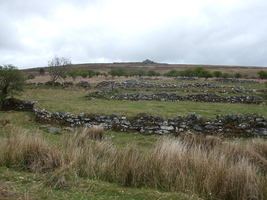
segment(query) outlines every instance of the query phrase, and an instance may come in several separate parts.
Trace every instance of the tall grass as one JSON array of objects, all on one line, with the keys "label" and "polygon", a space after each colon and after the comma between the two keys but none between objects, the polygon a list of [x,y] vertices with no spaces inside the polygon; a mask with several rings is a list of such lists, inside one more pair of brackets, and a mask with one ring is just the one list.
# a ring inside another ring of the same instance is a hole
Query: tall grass
[{"label": "tall grass", "polygon": [[[267,143],[263,140],[257,139],[244,143],[233,142],[231,143],[221,143],[216,137],[201,137],[193,136],[192,138],[186,137],[181,138],[163,137],[159,139],[155,146],[146,152],[139,151],[137,147],[133,145],[129,145],[123,149],[114,147],[110,142],[104,140],[100,141],[88,136],[92,130],[88,129],[84,129],[72,135],[63,136],[61,141],[57,145],[48,143],[37,134],[26,133],[22,131],[10,135],[5,139],[0,141],[0,165],[10,167],[27,170],[40,173],[46,173],[46,178],[44,184],[56,187],[63,187],[69,184],[75,184],[76,178],[79,177],[115,182],[121,185],[132,187],[142,187],[155,188],[170,191],[176,191],[195,194],[206,199],[267,199],[266,173],[267,165]],[[104,130],[99,129],[100,133]]]}]

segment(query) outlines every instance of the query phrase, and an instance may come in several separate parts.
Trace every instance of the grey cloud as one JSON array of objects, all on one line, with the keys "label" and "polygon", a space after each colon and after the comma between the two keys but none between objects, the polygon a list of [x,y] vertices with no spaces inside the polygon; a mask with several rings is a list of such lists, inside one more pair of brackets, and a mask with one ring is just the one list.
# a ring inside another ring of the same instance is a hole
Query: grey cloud
[{"label": "grey cloud", "polygon": [[28,26],[35,26],[29,22],[35,18],[41,18],[52,23],[56,12],[62,6],[72,6],[70,7],[77,10],[86,10],[87,8],[102,9],[106,0],[98,1],[75,1],[71,0],[63,1],[33,1],[27,0],[22,3],[18,0],[11,1],[6,1],[0,0],[3,6],[0,10],[2,14],[0,17],[0,24],[1,28],[0,37],[0,52],[5,58],[0,58],[0,64],[4,62],[14,62],[13,64],[24,67],[30,67],[46,65],[48,60],[52,59],[54,55],[69,57],[73,63],[77,63],[105,61],[141,61],[147,58],[158,62],[181,63],[216,64],[242,65],[253,66],[267,66],[267,36],[266,38],[267,24],[264,19],[267,19],[267,2],[259,0],[251,1],[242,1],[242,5],[237,3],[232,9],[222,8],[218,7],[218,4],[214,3],[203,6],[197,18],[183,17],[185,18],[174,18],[166,23],[155,26],[149,26],[138,31],[126,32],[125,33],[107,22],[99,21],[100,22],[77,27],[73,24],[62,29],[54,34],[46,35],[34,38],[36,36],[29,35],[36,43],[37,46],[31,47],[27,47],[22,44],[17,24],[21,21],[26,21]]}]

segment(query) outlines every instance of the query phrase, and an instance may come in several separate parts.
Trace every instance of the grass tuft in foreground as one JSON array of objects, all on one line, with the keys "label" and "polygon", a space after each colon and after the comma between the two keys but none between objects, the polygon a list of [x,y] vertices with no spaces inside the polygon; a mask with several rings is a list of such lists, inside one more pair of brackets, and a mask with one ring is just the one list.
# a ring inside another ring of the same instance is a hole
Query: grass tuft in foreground
[{"label": "grass tuft in foreground", "polygon": [[37,173],[43,173],[45,177],[42,183],[47,186],[57,188],[62,188],[74,185],[78,185],[80,178],[113,182],[122,186],[138,188],[151,188],[161,190],[191,194],[195,194],[206,199],[267,199],[267,189],[266,185],[267,179],[266,173],[267,161],[267,143],[263,140],[257,139],[243,143],[234,142],[230,143],[223,143],[214,137],[193,136],[193,138],[185,137],[181,138],[163,137],[159,139],[156,145],[147,151],[139,151],[135,145],[130,145],[123,148],[114,147],[109,141],[91,139],[87,136],[91,129],[85,129],[72,135],[63,136],[61,141],[56,144],[47,142],[39,134],[26,133],[22,131],[11,134],[6,138],[0,141],[0,165],[16,169],[22,169]]}]

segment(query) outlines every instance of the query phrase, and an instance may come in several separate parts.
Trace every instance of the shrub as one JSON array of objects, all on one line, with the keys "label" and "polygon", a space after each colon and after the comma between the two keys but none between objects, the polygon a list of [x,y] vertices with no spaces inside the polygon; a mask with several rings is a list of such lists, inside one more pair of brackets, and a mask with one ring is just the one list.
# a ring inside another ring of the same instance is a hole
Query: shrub
[{"label": "shrub", "polygon": [[112,77],[117,76],[125,76],[126,72],[124,68],[117,68],[115,69],[111,69],[109,72],[109,73]]},{"label": "shrub", "polygon": [[43,76],[44,74],[45,76],[45,69],[44,68],[40,68],[39,70],[39,74]]},{"label": "shrub", "polygon": [[31,75],[28,75],[27,79],[34,79],[35,77],[35,75],[33,74],[29,74]]},{"label": "shrub", "polygon": [[165,76],[174,77],[179,76],[180,75],[178,71],[176,70],[172,70],[164,74]]},{"label": "shrub", "polygon": [[259,71],[258,74],[260,79],[267,79],[267,72],[263,71]]},{"label": "shrub", "polygon": [[221,77],[224,78],[229,78],[231,76],[227,73],[223,73]]},{"label": "shrub", "polygon": [[14,66],[12,65],[6,65],[2,66],[4,67],[0,66],[0,108],[2,107],[7,100],[8,96],[12,96],[11,97],[18,92],[22,91],[25,83],[25,79],[21,72]]},{"label": "shrub", "polygon": [[149,70],[147,73],[147,76],[160,76],[160,73],[153,70]]},{"label": "shrub", "polygon": [[235,73],[234,77],[238,79],[238,78],[242,78],[243,77],[241,73]]},{"label": "shrub", "polygon": [[220,71],[214,71],[213,74],[216,78],[222,77],[222,74],[224,74]]}]

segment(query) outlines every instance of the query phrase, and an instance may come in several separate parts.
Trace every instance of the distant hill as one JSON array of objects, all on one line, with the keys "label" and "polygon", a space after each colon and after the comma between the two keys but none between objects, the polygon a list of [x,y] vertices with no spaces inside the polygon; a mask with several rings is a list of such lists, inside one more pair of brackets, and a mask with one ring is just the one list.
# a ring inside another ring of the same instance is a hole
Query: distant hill
[{"label": "distant hill", "polygon": [[[244,66],[219,65],[214,65],[192,64],[178,64],[156,63],[151,63],[147,64],[143,62],[125,62],[119,63],[115,62],[113,63],[93,63],[77,64],[73,64],[70,69],[89,69],[101,72],[101,73],[106,72],[106,73],[112,69],[117,68],[124,68],[128,71],[137,70],[137,69],[148,70],[154,70],[162,74],[174,69],[180,71],[185,70],[191,68],[200,67],[198,66],[203,67],[212,72],[215,71],[221,71],[224,73],[228,73],[231,75],[236,74],[234,73],[240,72],[243,76],[247,76],[249,78],[258,78],[258,74],[256,74],[260,71],[267,71],[267,67]],[[33,68],[21,70],[25,73],[39,73],[40,68],[44,68],[47,72],[46,68],[48,67],[40,67],[36,68]]]}]

